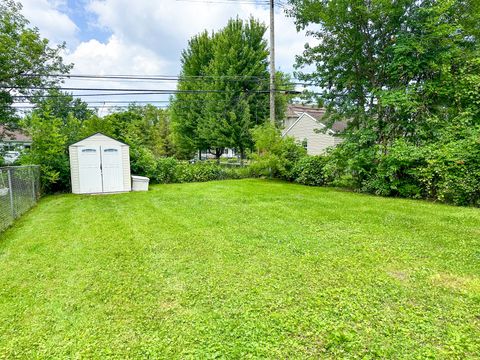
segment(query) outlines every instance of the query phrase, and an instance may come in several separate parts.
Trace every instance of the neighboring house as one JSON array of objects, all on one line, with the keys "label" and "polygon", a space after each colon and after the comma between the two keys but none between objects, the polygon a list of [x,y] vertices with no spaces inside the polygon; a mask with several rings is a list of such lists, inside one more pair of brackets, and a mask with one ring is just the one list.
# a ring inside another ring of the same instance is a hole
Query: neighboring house
[{"label": "neighboring house", "polygon": [[[230,159],[238,158],[240,155],[239,153],[237,154],[236,150],[231,148],[225,148],[223,154],[219,157],[223,158]],[[215,159],[215,154],[207,150],[202,150],[201,153],[201,158],[205,160],[206,159]],[[198,154],[195,156],[198,157]]]},{"label": "neighboring house", "polygon": [[337,122],[333,124],[332,128],[325,131],[326,126],[321,121],[326,110],[304,105],[292,104],[288,106],[286,119],[284,121],[284,129],[281,136],[290,136],[294,138],[306,148],[308,154],[313,155],[318,155],[324,153],[327,148],[337,146],[343,139],[336,135],[346,128],[346,122]]},{"label": "neighboring house", "polygon": [[[283,121],[282,128],[283,126],[282,135],[284,137],[289,136],[294,138],[297,142],[303,145],[309,155],[318,155],[324,153],[328,147],[334,147],[343,141],[339,135],[347,126],[347,122],[335,122],[330,129],[325,130],[327,126],[322,123],[322,118],[325,113],[325,109],[299,104],[288,104],[286,117]],[[234,149],[226,148],[220,158],[239,158],[240,154]],[[201,150],[201,159],[214,159],[215,155],[206,150]],[[197,153],[196,158],[199,158]]]},{"label": "neighboring house", "polygon": [[24,149],[30,148],[32,142],[31,138],[26,135],[20,131],[16,130],[7,130],[4,126],[0,125],[0,153],[3,158],[4,163],[8,165],[13,163],[20,157],[21,153]]},{"label": "neighboring house", "polygon": [[2,151],[21,151],[30,147],[32,143],[32,139],[28,136],[22,132],[18,130],[7,130],[4,126],[0,125],[0,147]]}]

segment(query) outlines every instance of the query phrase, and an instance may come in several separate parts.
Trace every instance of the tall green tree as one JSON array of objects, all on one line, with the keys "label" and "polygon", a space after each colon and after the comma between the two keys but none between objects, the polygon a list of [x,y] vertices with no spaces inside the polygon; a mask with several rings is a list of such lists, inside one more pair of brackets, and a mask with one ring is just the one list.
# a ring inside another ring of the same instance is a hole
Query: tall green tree
[{"label": "tall green tree", "polygon": [[327,108],[327,118],[332,122],[337,119],[348,121],[349,125],[344,134],[345,140],[332,154],[333,161],[329,166],[333,174],[347,175],[356,187],[381,194],[407,196],[426,196],[442,200],[447,188],[457,188],[458,193],[448,195],[458,203],[469,204],[478,203],[478,163],[458,149],[470,148],[480,130],[480,27],[480,3],[475,0],[323,0],[313,1],[291,0],[290,15],[294,16],[298,28],[308,29],[311,36],[315,38],[314,44],[307,44],[303,53],[298,57],[299,77],[318,85],[320,99]]},{"label": "tall green tree", "polygon": [[48,193],[70,189],[70,178],[68,154],[68,136],[65,132],[66,126],[64,124],[77,121],[69,114],[65,120],[54,116],[48,107],[39,111],[35,111],[25,118],[22,125],[30,135],[32,139],[32,145],[29,151],[19,160],[24,164],[35,164],[40,165],[41,173],[41,183],[43,191]]},{"label": "tall green tree", "polygon": [[478,2],[471,0],[403,0],[395,1],[373,0],[347,0],[313,1],[291,0],[292,8],[289,13],[294,16],[298,28],[309,29],[309,34],[315,38],[315,45],[306,44],[304,52],[298,58],[297,65],[300,69],[305,66],[313,67],[315,71],[307,72],[299,71],[299,78],[313,82],[321,89],[320,96],[328,111],[327,116],[332,121],[340,119],[349,121],[349,134],[354,135],[356,141],[367,147],[376,144],[386,147],[400,137],[419,143],[432,140],[440,127],[444,126],[465,109],[461,104],[464,96],[459,86],[466,83],[477,83],[478,31],[479,9]]},{"label": "tall green tree", "polygon": [[200,130],[210,135],[210,142],[215,148],[228,147],[235,148],[243,155],[247,148],[251,148],[253,144],[250,131],[254,126],[265,121],[268,116],[268,84],[265,80],[268,76],[268,47],[264,37],[266,29],[265,25],[252,18],[246,21],[237,18],[229,21],[225,28],[218,32],[214,39],[214,55],[209,67],[209,72],[213,77],[211,82],[213,89],[221,90],[221,92],[209,94],[210,100],[207,105],[207,115]]},{"label": "tall green tree", "polygon": [[202,90],[209,90],[210,76],[208,68],[213,58],[213,36],[205,31],[191,38],[188,43],[187,49],[182,51],[181,60],[182,68],[177,89],[182,91],[173,98],[171,110],[175,141],[178,145],[179,156],[187,158],[191,156],[197,149],[206,149],[208,145],[205,138],[199,134],[198,129],[200,121],[205,118],[205,107],[207,99],[207,93],[202,92]]},{"label": "tall green tree", "polygon": [[48,40],[41,38],[38,29],[29,27],[29,22],[21,13],[21,4],[11,0],[0,0],[0,118],[2,123],[13,127],[18,119],[12,104],[16,101],[20,101],[33,96],[42,94],[45,90],[32,88],[52,87],[58,85],[58,78],[47,76],[52,73],[61,74],[67,73],[73,65],[64,64],[60,52],[65,48],[65,44],[51,47]]},{"label": "tall green tree", "polygon": [[[200,34],[191,39],[186,50],[182,54],[182,70],[178,90],[194,91],[190,94],[180,93],[173,99],[172,116],[179,147],[190,155],[196,150],[212,149],[218,158],[226,147],[235,148],[242,154],[253,145],[250,129],[259,124],[264,123],[268,117],[269,108],[268,93],[268,48],[264,36],[266,29],[265,25],[252,18],[246,21],[232,18],[223,29],[210,35],[206,32]],[[277,115],[279,119],[283,118],[286,106],[284,95],[279,95],[277,102]],[[279,74],[278,81],[290,81],[287,76]],[[289,84],[283,84],[290,89]]]}]

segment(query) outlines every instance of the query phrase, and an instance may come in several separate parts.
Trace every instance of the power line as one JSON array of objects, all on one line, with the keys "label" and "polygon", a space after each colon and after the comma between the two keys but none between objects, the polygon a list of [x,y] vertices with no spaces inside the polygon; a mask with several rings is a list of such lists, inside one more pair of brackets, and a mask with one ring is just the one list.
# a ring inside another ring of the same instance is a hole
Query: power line
[{"label": "power line", "polygon": [[[113,93],[102,93],[70,94],[70,95],[75,97],[112,96],[125,96],[156,95],[164,95],[189,94],[225,93],[230,92],[229,90],[209,90],[205,89],[199,90],[153,90],[131,89],[112,89],[90,88],[60,88],[60,90],[93,91],[116,91]],[[58,97],[65,96],[62,94],[38,94],[36,95],[13,95],[12,98],[19,99]],[[236,93],[259,94],[268,94],[270,90],[237,90]],[[300,94],[300,92],[288,90],[279,90],[275,93],[292,94]],[[30,88],[29,90],[35,91],[36,90],[58,90],[58,88],[42,87],[44,88]]]},{"label": "power line", "polygon": [[199,3],[209,3],[226,4],[230,4],[234,3],[239,4],[243,4],[264,5],[268,5],[268,1],[263,0],[259,1],[251,0],[175,0],[178,1],[186,2]]},{"label": "power line", "polygon": [[[24,77],[55,77],[72,80],[90,80],[94,81],[99,80],[111,80],[134,81],[148,82],[151,81],[155,82],[158,81],[166,82],[191,81],[200,81],[211,80],[236,81],[243,82],[247,81],[258,82],[269,82],[269,77],[268,75],[264,77],[260,76],[234,75],[174,75],[152,75],[148,76],[140,75],[103,75],[81,74],[23,74]],[[290,81],[285,84],[288,85],[294,85],[311,86],[311,83]]]}]

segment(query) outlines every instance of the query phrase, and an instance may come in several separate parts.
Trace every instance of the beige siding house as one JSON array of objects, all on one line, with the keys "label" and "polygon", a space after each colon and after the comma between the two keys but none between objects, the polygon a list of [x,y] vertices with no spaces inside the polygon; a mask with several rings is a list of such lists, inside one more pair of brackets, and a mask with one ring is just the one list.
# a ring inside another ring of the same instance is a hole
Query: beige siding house
[{"label": "beige siding house", "polygon": [[320,109],[302,105],[289,105],[287,113],[287,117],[284,122],[284,129],[281,136],[290,136],[294,138],[305,147],[309,155],[318,155],[324,153],[327,148],[337,146],[341,141],[341,137],[337,136],[339,132],[345,129],[346,123],[340,122],[334,123],[331,129],[325,130],[326,126],[320,121],[325,113],[324,109]]}]

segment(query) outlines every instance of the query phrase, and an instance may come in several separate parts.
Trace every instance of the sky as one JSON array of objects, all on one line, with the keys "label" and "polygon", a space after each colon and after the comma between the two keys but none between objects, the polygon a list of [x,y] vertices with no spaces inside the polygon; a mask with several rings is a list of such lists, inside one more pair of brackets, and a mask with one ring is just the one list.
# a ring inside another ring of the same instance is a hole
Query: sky
[{"label": "sky", "polygon": [[[66,42],[67,48],[64,57],[65,62],[75,64],[70,74],[107,75],[178,75],[180,71],[180,55],[190,38],[206,29],[210,31],[222,28],[231,17],[246,19],[252,16],[268,24],[269,18],[269,7],[261,4],[266,1],[244,0],[75,0],[20,0],[23,5],[23,13],[33,26],[38,27],[41,35],[55,44]],[[275,15],[276,57],[276,68],[285,72],[292,73],[296,55],[301,53],[307,40],[303,32],[298,33],[292,19],[286,16],[283,8],[277,7]],[[81,87],[114,87],[175,89],[175,82],[155,83],[149,82],[121,82],[77,80],[68,80],[64,86]],[[128,101],[159,99],[166,99],[166,96],[139,96],[128,97]],[[88,98],[89,102],[114,99],[100,96],[99,98]]]}]

